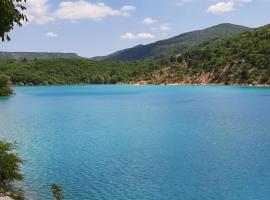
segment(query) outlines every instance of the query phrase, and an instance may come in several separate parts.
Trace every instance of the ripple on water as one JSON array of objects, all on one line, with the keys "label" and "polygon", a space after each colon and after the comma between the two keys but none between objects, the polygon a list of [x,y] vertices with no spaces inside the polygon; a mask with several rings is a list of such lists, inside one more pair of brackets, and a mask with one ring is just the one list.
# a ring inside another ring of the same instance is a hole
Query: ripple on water
[{"label": "ripple on water", "polygon": [[70,200],[104,199],[173,200],[201,199],[208,200],[216,199],[237,200],[268,200],[270,195],[270,177],[269,173],[270,163],[269,155],[270,145],[270,109],[269,102],[270,90],[266,88],[216,87],[157,87],[147,86],[143,87],[125,86],[56,86],[52,87],[23,87],[14,89],[18,95],[8,98],[0,98],[0,138],[18,142],[20,154],[27,161],[23,167],[23,171],[26,177],[22,185],[30,199],[40,200],[51,199],[50,184],[57,183],[63,186],[65,199]]}]

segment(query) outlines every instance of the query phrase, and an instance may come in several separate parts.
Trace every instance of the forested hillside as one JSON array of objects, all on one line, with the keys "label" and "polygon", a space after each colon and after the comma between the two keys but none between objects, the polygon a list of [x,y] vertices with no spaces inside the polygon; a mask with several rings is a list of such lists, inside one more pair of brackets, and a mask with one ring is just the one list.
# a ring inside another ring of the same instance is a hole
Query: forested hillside
[{"label": "forested hillside", "polygon": [[174,54],[180,53],[190,47],[196,46],[222,37],[234,34],[240,33],[249,29],[248,27],[225,23],[226,24],[221,24],[206,29],[185,33],[175,37],[169,39],[158,41],[154,43],[146,45],[139,45],[135,47],[128,49],[122,50],[110,55],[102,57],[98,57],[94,59],[101,60],[107,60],[126,61],[143,60],[149,58],[159,58],[168,56]]},{"label": "forested hillside", "polygon": [[202,46],[197,47],[185,52],[180,56],[171,57],[171,60],[175,60],[171,66],[175,64],[185,71],[184,73],[190,74],[190,81],[201,82],[231,84],[270,84],[270,25],[269,25],[234,36],[224,38]]},{"label": "forested hillside", "polygon": [[99,61],[95,61],[83,59],[60,59],[40,60],[36,59],[34,60],[28,60],[16,61],[14,60],[0,61],[0,74],[4,74],[10,76],[13,84],[18,85],[31,85],[66,84],[78,84],[82,83],[89,84],[101,84],[108,83],[127,82],[132,81],[136,74],[139,74],[147,68],[147,61],[139,64],[135,62],[133,63],[127,63]]}]

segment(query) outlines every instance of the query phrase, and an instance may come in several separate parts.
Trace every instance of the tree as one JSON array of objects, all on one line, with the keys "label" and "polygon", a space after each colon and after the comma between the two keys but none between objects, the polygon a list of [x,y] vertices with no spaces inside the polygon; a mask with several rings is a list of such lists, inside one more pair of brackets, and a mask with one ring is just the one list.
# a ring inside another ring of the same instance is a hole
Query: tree
[{"label": "tree", "polygon": [[5,191],[10,187],[10,183],[13,181],[19,181],[23,179],[23,175],[20,173],[20,169],[19,167],[23,162],[23,160],[19,157],[17,153],[13,152],[18,149],[17,148],[15,144],[0,141],[0,191]]},{"label": "tree", "polygon": [[61,186],[60,186],[56,184],[52,184],[51,187],[52,192],[55,200],[63,200],[64,198],[62,193],[62,189]]},{"label": "tree", "polygon": [[98,74],[99,75],[93,75],[91,78],[91,83],[94,84],[104,84],[105,82],[105,80],[103,76]]},{"label": "tree", "polygon": [[8,96],[12,94],[12,85],[9,77],[4,75],[0,75],[0,96]]},{"label": "tree", "polygon": [[22,12],[27,8],[24,6],[27,0],[1,0],[0,3],[0,37],[4,42],[5,40],[9,41],[10,39],[9,35],[7,33],[11,31],[14,27],[15,25],[22,26],[22,24],[25,20],[26,23],[28,21],[26,15]]}]

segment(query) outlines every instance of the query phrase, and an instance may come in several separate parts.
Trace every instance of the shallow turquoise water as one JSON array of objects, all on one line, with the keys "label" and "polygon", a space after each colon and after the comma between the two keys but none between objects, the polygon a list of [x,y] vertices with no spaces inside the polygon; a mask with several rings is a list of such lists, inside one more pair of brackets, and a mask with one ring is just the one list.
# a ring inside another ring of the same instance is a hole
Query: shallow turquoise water
[{"label": "shallow turquoise water", "polygon": [[26,87],[16,88],[17,96],[6,98],[0,98],[0,138],[12,141],[16,140],[20,148],[20,153],[27,162],[23,168],[26,178],[22,184],[27,196],[33,199],[50,199],[51,195],[49,185],[54,182],[63,185],[65,200],[110,199],[167,200],[269,200],[270,190],[270,89],[264,88],[220,87],[177,87],[155,86],[53,86],[51,87]]}]

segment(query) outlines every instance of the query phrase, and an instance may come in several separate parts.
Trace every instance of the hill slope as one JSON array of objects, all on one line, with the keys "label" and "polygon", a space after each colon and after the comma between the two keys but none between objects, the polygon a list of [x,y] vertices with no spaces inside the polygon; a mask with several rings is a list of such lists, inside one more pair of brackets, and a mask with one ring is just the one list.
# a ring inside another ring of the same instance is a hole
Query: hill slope
[{"label": "hill slope", "polygon": [[215,39],[234,34],[240,33],[249,29],[248,27],[230,24],[226,23],[227,24],[222,24],[215,26],[202,30],[185,33],[175,37],[150,44],[146,45],[141,45],[128,49],[122,50],[110,55],[102,57],[97,57],[94,59],[101,60],[127,61],[141,60],[152,57],[165,56],[167,55],[180,53],[184,50],[190,47],[205,43],[205,42],[209,42]]},{"label": "hill slope", "polygon": [[25,59],[29,60],[38,59],[49,59],[64,58],[68,59],[75,58],[80,58],[77,54],[73,53],[56,53],[38,52],[4,52],[0,51],[0,60],[21,60]]},{"label": "hill slope", "polygon": [[[240,34],[223,38],[200,46],[194,47],[184,52],[179,56],[171,56],[168,63],[163,65],[158,69],[152,70],[150,79],[154,83],[182,83],[205,84],[230,84],[228,85],[237,84],[255,84],[253,85],[263,84],[270,85],[270,25],[266,25],[266,26],[248,31]],[[161,77],[157,75],[162,74]]]}]

